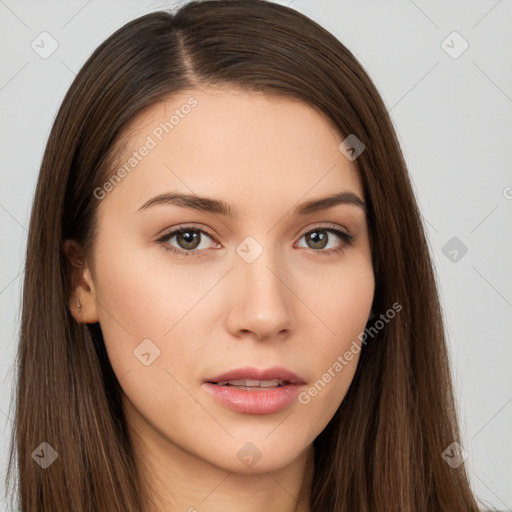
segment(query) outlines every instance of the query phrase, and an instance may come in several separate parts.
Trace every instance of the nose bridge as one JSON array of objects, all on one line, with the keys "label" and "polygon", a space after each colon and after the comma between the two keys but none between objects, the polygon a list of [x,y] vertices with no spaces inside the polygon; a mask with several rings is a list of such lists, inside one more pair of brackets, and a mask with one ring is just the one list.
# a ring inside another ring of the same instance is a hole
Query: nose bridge
[{"label": "nose bridge", "polygon": [[285,329],[292,329],[292,312],[291,295],[286,285],[286,263],[280,255],[279,251],[274,250],[269,241],[271,237],[267,237],[265,245],[252,236],[247,236],[236,248],[235,269],[235,278],[238,286],[233,302],[234,324],[237,330],[250,331],[254,333],[259,337],[269,337]]}]

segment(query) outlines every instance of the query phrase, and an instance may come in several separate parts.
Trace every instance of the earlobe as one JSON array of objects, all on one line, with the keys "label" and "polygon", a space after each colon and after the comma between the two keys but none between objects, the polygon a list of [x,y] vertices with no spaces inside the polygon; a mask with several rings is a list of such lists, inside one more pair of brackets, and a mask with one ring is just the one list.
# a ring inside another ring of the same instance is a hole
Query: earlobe
[{"label": "earlobe", "polygon": [[64,250],[68,264],[68,273],[71,284],[71,295],[69,299],[70,312],[77,322],[82,323],[95,323],[99,321],[95,287],[91,272],[84,258],[82,249],[76,241],[72,240],[66,240],[64,246]]}]

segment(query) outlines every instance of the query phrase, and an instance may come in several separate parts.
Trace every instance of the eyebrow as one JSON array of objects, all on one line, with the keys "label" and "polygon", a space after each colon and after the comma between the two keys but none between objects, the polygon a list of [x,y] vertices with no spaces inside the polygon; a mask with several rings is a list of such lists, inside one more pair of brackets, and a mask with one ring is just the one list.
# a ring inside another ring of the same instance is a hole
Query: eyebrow
[{"label": "eyebrow", "polygon": [[[170,204],[185,208],[198,210],[204,212],[223,215],[229,217],[237,217],[239,212],[224,201],[195,195],[176,192],[169,192],[154,197],[145,202],[137,211],[146,209],[156,205],[161,205]],[[318,211],[321,211],[342,204],[350,205],[359,207],[366,211],[366,203],[356,194],[349,191],[344,191],[326,197],[308,201],[301,204],[293,210],[293,215],[302,216]]]}]

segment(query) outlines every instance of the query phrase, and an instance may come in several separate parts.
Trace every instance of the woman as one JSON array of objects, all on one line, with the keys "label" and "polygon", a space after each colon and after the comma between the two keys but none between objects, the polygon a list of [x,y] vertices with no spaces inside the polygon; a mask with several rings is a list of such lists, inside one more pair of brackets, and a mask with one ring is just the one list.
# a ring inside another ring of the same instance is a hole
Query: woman
[{"label": "woman", "polygon": [[426,240],[404,160],[386,109],[371,80],[350,52],[328,32],[295,10],[260,0],[209,0],[185,4],[176,13],[156,12],[130,22],[106,40],[91,56],[72,84],[55,121],[43,159],[31,219],[25,278],[15,428],[10,473],[17,455],[20,508],[24,511],[228,511],[478,511],[464,468],[438,296]]}]

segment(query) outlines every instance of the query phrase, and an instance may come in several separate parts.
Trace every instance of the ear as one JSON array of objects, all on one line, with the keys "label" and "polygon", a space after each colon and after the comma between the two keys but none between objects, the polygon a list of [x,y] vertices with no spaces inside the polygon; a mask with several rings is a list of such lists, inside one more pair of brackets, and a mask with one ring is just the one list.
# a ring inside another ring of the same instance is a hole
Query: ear
[{"label": "ear", "polygon": [[80,245],[76,241],[68,239],[64,244],[64,250],[68,265],[72,287],[72,291],[69,304],[70,311],[72,315],[78,323],[95,323],[99,321],[95,287],[91,271],[83,256],[83,251]]}]

